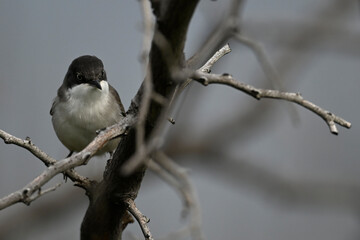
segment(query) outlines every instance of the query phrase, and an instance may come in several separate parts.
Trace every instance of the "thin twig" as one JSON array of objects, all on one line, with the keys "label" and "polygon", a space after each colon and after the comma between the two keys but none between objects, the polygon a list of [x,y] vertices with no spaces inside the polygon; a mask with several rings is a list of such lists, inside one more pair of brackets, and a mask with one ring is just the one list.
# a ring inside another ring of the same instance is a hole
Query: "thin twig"
[{"label": "thin twig", "polygon": [[229,44],[226,44],[215,53],[199,70],[205,73],[210,73],[213,66],[218,60],[227,54],[231,52],[231,48],[230,48]]},{"label": "thin twig", "polygon": [[147,224],[150,220],[140,212],[140,210],[136,207],[135,203],[132,199],[129,199],[125,200],[125,203],[128,204],[128,211],[132,214],[139,224],[144,236],[146,240],[153,240],[153,238],[149,228],[147,225]]},{"label": "thin twig", "polygon": [[26,198],[22,201],[27,205],[30,205],[31,202],[46,194],[54,191],[62,185],[62,183],[58,183],[58,184],[43,191],[42,191],[40,187],[38,191],[37,190],[37,195],[33,195],[28,198]]},{"label": "thin twig", "polygon": [[311,102],[303,98],[300,93],[282,92],[277,90],[273,90],[256,88],[252,86],[238,81],[234,79],[231,75],[227,74],[220,75],[218,74],[210,74],[204,73],[200,71],[196,71],[192,76],[194,80],[206,86],[210,84],[221,84],[225,85],[230,86],[243,92],[257,99],[265,98],[269,98],[280,99],[296,103],[315,113],[321,117],[328,125],[332,134],[338,135],[338,131],[335,123],[347,128],[351,128],[351,123],[318,106]]},{"label": "thin twig", "polygon": [[153,87],[151,79],[151,67],[148,67],[148,74],[146,74],[145,79],[142,86],[143,88],[143,95],[141,101],[141,103],[139,109],[138,120],[136,123],[136,152],[144,152],[145,130],[145,122],[153,95]]},{"label": "thin twig", "polygon": [[239,27],[241,18],[241,12],[245,5],[246,0],[232,0],[230,4],[229,3],[229,8],[227,12],[223,14],[224,18],[220,22],[214,29],[214,30],[210,32],[206,38],[206,40],[202,43],[200,48],[191,58],[187,60],[187,67],[194,69],[196,68],[203,62],[210,57],[210,53],[214,51],[218,48],[226,41],[230,38],[232,33],[235,31],[239,31]]},{"label": "thin twig", "polygon": [[[210,73],[211,71],[212,66],[222,57],[227,54],[231,52],[231,48],[230,48],[229,44],[226,44],[215,53],[199,70],[206,73]],[[170,104],[172,104],[172,103],[177,96],[181,94],[184,89],[191,83],[192,79],[190,78],[188,78],[176,88],[174,93],[171,99]]]},{"label": "thin twig", "polygon": [[145,130],[144,128],[145,120],[151,100],[152,96],[153,89],[151,77],[151,68],[148,64],[149,55],[151,44],[153,25],[151,19],[151,10],[149,1],[141,0],[140,4],[143,17],[143,47],[141,56],[141,60],[145,77],[145,79],[142,86],[143,90],[143,96],[141,101],[138,120],[136,126],[136,145],[137,151],[141,151],[143,144],[145,136]]},{"label": "thin twig", "polygon": [[[171,185],[179,192],[183,199],[185,210],[190,214],[190,218],[188,226],[189,231],[193,239],[200,240],[205,239],[204,235],[202,231],[202,220],[200,204],[197,198],[196,192],[191,182],[190,181],[186,170],[177,164],[171,159],[162,151],[158,151],[153,154],[153,159],[161,168],[156,170],[160,177],[161,177]],[[187,232],[182,229],[181,232]],[[157,167],[156,165],[153,166]]]},{"label": "thin twig", "polygon": [[141,56],[141,60],[143,67],[143,71],[145,75],[146,73],[150,50],[152,37],[153,34],[154,24],[152,17],[151,10],[150,2],[147,0],[140,0],[141,11],[142,13],[143,19],[142,23],[143,37],[143,44]]},{"label": "thin twig", "polygon": [[142,152],[144,144],[145,136],[145,119],[147,115],[151,100],[154,95],[153,92],[153,88],[151,76],[151,67],[149,64],[149,56],[154,26],[151,15],[151,11],[150,2],[146,0],[141,0],[140,3],[143,19],[143,46],[141,56],[141,61],[143,70],[145,77],[142,87],[143,93],[140,106],[138,120],[136,124],[136,147],[137,151]]},{"label": "thin twig", "polygon": [[241,43],[245,45],[252,50],[256,57],[264,73],[264,74],[268,79],[270,83],[272,88],[276,88],[280,90],[283,90],[282,84],[278,74],[274,67],[272,66],[268,57],[265,53],[265,51],[262,45],[254,40],[249,38],[249,37],[243,35],[238,32],[234,32],[233,37]]},{"label": "thin twig", "polygon": [[[283,86],[283,82],[276,70],[271,63],[271,62],[268,57],[262,44],[242,34],[238,31],[234,31],[233,33],[233,37],[241,43],[245,45],[251,49],[256,57],[264,73],[264,74],[269,81],[271,88],[283,91],[285,90]],[[293,122],[298,122],[299,116],[298,112],[297,112],[295,107],[291,104],[289,104],[289,111],[292,117]]]},{"label": "thin twig", "polygon": [[183,200],[183,205],[184,209],[182,215],[185,216],[188,214],[191,203],[191,198],[186,190],[182,187],[182,183],[172,174],[166,171],[158,162],[154,160],[150,160],[148,164],[149,169],[159,176],[160,178],[166,182],[177,191],[182,198]]}]

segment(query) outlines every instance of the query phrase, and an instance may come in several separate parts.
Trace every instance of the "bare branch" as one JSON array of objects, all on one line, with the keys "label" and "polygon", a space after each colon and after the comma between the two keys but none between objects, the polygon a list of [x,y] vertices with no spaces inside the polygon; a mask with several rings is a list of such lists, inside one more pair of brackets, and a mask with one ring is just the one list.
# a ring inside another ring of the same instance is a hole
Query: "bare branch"
[{"label": "bare branch", "polygon": [[245,0],[232,0],[229,6],[229,10],[225,13],[224,12],[224,17],[218,25],[214,29],[205,39],[204,43],[202,44],[200,48],[191,58],[187,60],[187,66],[190,68],[195,69],[201,64],[209,58],[210,54],[220,47],[223,43],[229,39],[234,31],[239,31],[240,20],[241,16],[240,13],[245,4]]},{"label": "bare branch", "polygon": [[[212,66],[222,57],[228,53],[232,52],[231,51],[229,44],[226,44],[211,57],[200,69],[202,71],[208,73],[212,72],[211,71]],[[179,85],[177,85],[175,90],[170,101],[169,106],[170,107],[171,107],[176,98],[180,95],[187,86],[191,83],[192,79],[190,78],[189,78]],[[168,120],[173,124],[175,123],[175,121],[172,117]]]},{"label": "bare branch", "polygon": [[143,47],[141,55],[141,61],[143,65],[143,70],[146,75],[146,72],[148,61],[150,50],[152,37],[153,33],[154,25],[151,12],[150,2],[147,0],[140,0],[141,12],[142,12],[143,20],[142,24],[143,30]]},{"label": "bare branch", "polygon": [[[199,70],[202,72],[206,73],[210,73],[211,71],[212,66],[222,57],[231,52],[231,50],[229,44],[226,44],[221,48],[205,63]],[[181,93],[183,89],[187,87],[188,85],[192,80],[193,79],[189,78],[181,85],[179,93]]]},{"label": "bare branch", "polygon": [[125,202],[128,206],[128,210],[135,218],[139,224],[144,236],[146,240],[153,240],[153,238],[149,228],[147,225],[147,224],[150,220],[140,212],[140,210],[136,207],[135,203],[132,199],[129,199],[125,200]]},{"label": "bare branch", "polygon": [[[254,53],[266,77],[269,81],[271,88],[276,89],[283,91],[284,91],[283,82],[276,70],[271,63],[261,43],[258,42],[236,31],[233,32],[233,37],[241,43],[245,45],[251,49]],[[298,113],[295,108],[294,105],[289,105],[289,111],[291,114],[293,121],[295,122],[299,119]]]},{"label": "bare branch", "polygon": [[160,147],[163,141],[162,142],[162,137],[158,135],[157,133],[161,130],[162,126],[160,126],[153,132],[157,134],[151,134],[150,141],[145,144],[141,145],[141,149],[138,149],[126,164],[122,167],[122,172],[124,175],[128,175],[132,173],[139,166],[149,160],[148,156],[154,151]]},{"label": "bare branch", "polygon": [[[58,184],[43,191],[42,191],[40,187],[38,191],[37,190],[37,195],[30,196],[29,198],[24,198],[22,201],[23,202],[27,205],[30,205],[31,202],[44,195],[50,192],[54,191],[59,187],[60,187],[62,183],[58,183]],[[25,195],[23,196],[25,197]]]},{"label": "bare branch", "polygon": [[234,79],[231,75],[227,74],[220,75],[216,74],[207,74],[200,71],[196,71],[191,77],[192,78],[205,86],[209,84],[221,84],[233,87],[257,99],[265,98],[269,98],[280,99],[296,103],[313,112],[320,116],[328,125],[332,134],[338,135],[338,131],[335,123],[347,128],[351,128],[351,123],[318,106],[311,102],[303,98],[300,93],[282,92],[277,90],[273,90],[256,88],[252,86],[238,81]]},{"label": "bare branch", "polygon": [[[358,210],[358,200],[360,196],[360,189],[358,184],[353,183],[329,182],[325,182],[307,179],[305,180],[296,180],[290,177],[286,177],[281,174],[272,171],[263,166],[253,164],[259,160],[249,156],[230,156],[226,150],[214,148],[205,148],[201,151],[189,152],[187,154],[193,154],[197,156],[196,160],[192,159],[181,158],[181,164],[189,164],[196,169],[202,169],[199,171],[204,171],[211,176],[216,175],[220,181],[223,181],[226,186],[234,187],[234,190],[244,187],[253,190],[263,197],[274,200],[268,202],[279,203],[283,206],[287,204],[293,207],[309,207],[319,209],[326,209],[330,211],[346,210],[350,212]],[[221,167],[219,167],[219,159],[221,159]],[[206,164],[206,169],[203,168]]]},{"label": "bare branch", "polygon": [[152,98],[153,94],[153,88],[151,76],[151,67],[148,63],[152,37],[154,25],[151,16],[151,10],[149,1],[145,0],[141,0],[140,2],[143,18],[143,29],[144,33],[143,36],[143,47],[141,57],[143,67],[143,71],[145,75],[145,79],[141,87],[143,92],[142,91],[142,96],[139,113],[138,120],[136,124],[136,151],[142,152],[144,143],[145,133],[145,121]]},{"label": "bare branch", "polygon": [[202,240],[200,239],[205,239],[204,235],[202,231],[202,223],[201,210],[200,206],[195,189],[190,181],[186,170],[177,164],[171,159],[162,151],[159,151],[155,153],[154,152],[153,157],[154,161],[150,161],[149,166],[153,170],[164,180],[167,182],[177,190],[182,198],[184,203],[184,208],[185,212],[182,212],[185,214],[190,213],[190,220],[187,227],[189,231],[180,230],[181,233],[189,232],[193,239]]},{"label": "bare branch", "polygon": [[229,44],[226,44],[213,55],[200,69],[200,71],[207,73],[210,73],[211,71],[212,66],[221,58],[227,54],[231,52],[231,50]]},{"label": "bare branch", "polygon": [[[40,149],[35,145],[33,143],[29,137],[28,137],[24,140],[16,137],[0,129],[0,136],[4,141],[7,144],[14,144],[28,150],[29,151],[36,157],[42,161],[46,166],[50,166],[56,163],[57,161],[53,158]],[[69,177],[72,181],[76,183],[76,185],[87,190],[89,189],[94,182],[86,177],[82,176],[72,169],[71,169],[64,172],[65,176]]]},{"label": "bare branch", "polygon": [[233,35],[236,40],[250,48],[254,53],[257,59],[260,64],[263,71],[266,77],[268,78],[272,88],[274,88],[283,89],[282,84],[278,75],[275,69],[271,64],[269,59],[265,53],[265,51],[262,45],[254,40],[242,34],[235,32]]},{"label": "bare branch", "polygon": [[151,69],[149,66],[148,70],[149,74],[146,75],[143,85],[142,84],[143,90],[143,97],[141,101],[141,103],[139,107],[139,113],[138,120],[136,124],[136,146],[137,152],[143,152],[144,141],[145,137],[145,122],[148,112],[152,98],[153,88],[150,71],[151,73]]},{"label": "bare branch", "polygon": [[26,149],[31,152],[34,156],[38,158],[46,164],[47,166],[52,164],[56,162],[56,160],[52,158],[33,144],[30,138],[28,137],[24,140],[16,137],[0,129],[0,136],[4,141],[7,144],[14,144],[21,147]]},{"label": "bare branch", "polygon": [[191,204],[191,197],[189,197],[188,193],[182,186],[181,182],[174,176],[165,170],[157,161],[151,160],[150,160],[148,164],[149,169],[159,176],[160,178],[166,182],[176,190],[182,198],[183,200],[183,204],[184,210],[182,215],[186,216],[189,211],[189,208]]},{"label": "bare branch", "polygon": [[[135,118],[129,115],[119,123],[107,128],[103,131],[85,148],[80,152],[68,158],[58,161],[52,159],[53,164],[52,164],[43,172],[33,180],[21,189],[6,196],[0,199],[0,210],[12,205],[18,202],[24,202],[24,199],[28,199],[50,180],[55,176],[60,173],[64,172],[68,170],[81,165],[85,165],[94,154],[100,149],[110,140],[121,135],[126,133],[128,127],[134,124]],[[38,149],[26,142],[21,143],[22,139],[21,142],[17,142],[19,146],[23,145],[27,149],[31,149],[34,151]],[[4,137],[5,142],[11,143],[11,141],[20,140],[16,138],[8,138],[6,141]],[[37,151],[39,156],[44,153],[41,151]],[[1,135],[3,136],[5,132],[1,130]],[[73,171],[69,171],[70,175],[74,173]],[[86,190],[92,191],[91,188]]]},{"label": "bare branch", "polygon": [[[169,111],[171,107],[171,102],[166,106],[164,108],[161,114],[160,120],[156,128],[153,132],[149,139],[150,139],[148,143],[140,145],[135,153],[131,158],[125,165],[123,168],[123,172],[126,176],[131,173],[139,166],[144,163],[148,160],[148,155],[157,150],[161,145],[163,141],[161,137],[159,137],[160,133],[163,128],[164,123],[163,119],[167,116]],[[211,67],[222,57],[231,51],[231,50],[228,44],[226,44],[211,57],[199,70],[200,71],[208,72],[211,71]],[[192,80],[189,78],[184,81],[183,88]],[[172,99],[176,95],[174,94],[179,94],[181,91],[178,89],[174,91]],[[173,122],[172,118],[170,118],[170,122]],[[138,134],[136,138],[140,137]],[[141,115],[141,110],[140,113]]]}]

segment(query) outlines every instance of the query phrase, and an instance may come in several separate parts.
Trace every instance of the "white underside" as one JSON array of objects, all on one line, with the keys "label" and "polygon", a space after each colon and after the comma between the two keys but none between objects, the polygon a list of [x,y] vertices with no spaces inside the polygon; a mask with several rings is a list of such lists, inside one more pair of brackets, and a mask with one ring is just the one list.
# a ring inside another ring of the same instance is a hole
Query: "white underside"
[{"label": "white underside", "polygon": [[[96,131],[112,125],[119,121],[121,116],[120,108],[113,98],[111,98],[107,81],[100,81],[102,90],[96,88],[87,84],[80,84],[68,90],[67,95],[67,101],[59,101],[58,97],[54,100],[56,105],[55,104],[52,120],[53,126],[57,135],[60,140],[69,150],[79,152],[89,144],[96,137]],[[116,139],[105,145],[103,149],[97,153],[100,154],[113,151],[116,147],[120,139]]]}]

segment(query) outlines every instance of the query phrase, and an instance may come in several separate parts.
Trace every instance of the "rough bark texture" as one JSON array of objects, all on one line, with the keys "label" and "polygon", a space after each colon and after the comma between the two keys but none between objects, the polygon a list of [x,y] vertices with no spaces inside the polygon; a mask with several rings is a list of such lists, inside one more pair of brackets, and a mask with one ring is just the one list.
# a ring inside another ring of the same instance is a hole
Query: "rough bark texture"
[{"label": "rough bark texture", "polygon": [[[114,155],[113,160],[108,162],[104,175],[104,179],[98,184],[90,194],[90,203],[82,224],[81,231],[81,239],[85,240],[94,240],[98,239],[105,240],[110,240],[121,239],[122,232],[128,221],[127,205],[124,202],[125,199],[135,199],[138,193],[146,168],[145,166],[141,166],[129,176],[124,176],[120,173],[122,167],[135,151],[135,131],[131,130],[128,135],[123,137]],[[170,46],[171,52],[166,52],[164,47],[157,42],[153,41],[150,53],[149,61],[151,66],[152,80],[154,91],[159,94],[168,98],[175,88],[175,84],[172,79],[169,63],[171,61],[172,65],[179,69],[183,68],[184,62],[184,58],[183,51],[185,43],[186,35],[190,20],[197,4],[198,0],[182,0],[184,1],[171,0],[161,1],[157,0],[151,2],[154,13],[156,17],[156,30],[154,38],[160,37],[166,41],[166,45]],[[145,125],[146,136],[149,136],[156,124],[164,106],[151,102]],[[141,101],[133,101],[128,111],[129,114],[138,115],[139,103],[141,104],[142,92],[141,87],[135,98]]]}]

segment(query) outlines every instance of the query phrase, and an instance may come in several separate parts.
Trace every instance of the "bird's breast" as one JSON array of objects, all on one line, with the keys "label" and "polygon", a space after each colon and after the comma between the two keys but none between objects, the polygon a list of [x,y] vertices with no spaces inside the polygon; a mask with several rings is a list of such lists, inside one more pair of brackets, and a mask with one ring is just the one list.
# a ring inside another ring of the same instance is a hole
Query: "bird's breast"
[{"label": "bird's breast", "polygon": [[119,107],[110,94],[107,82],[102,81],[102,90],[93,87],[85,84],[78,85],[69,90],[66,101],[59,101],[54,112],[52,120],[56,134],[65,146],[72,150],[78,151],[85,147],[96,135],[96,131],[112,125],[119,121],[121,117],[121,112]]},{"label": "bird's breast", "polygon": [[82,84],[78,86],[72,88],[70,92],[70,96],[67,102],[66,107],[68,108],[69,116],[68,116],[71,120],[80,125],[80,127],[85,127],[89,129],[95,129],[95,131],[113,124],[118,121],[119,113],[110,95],[108,85],[106,81],[101,81],[102,90],[98,89],[86,84]]}]

